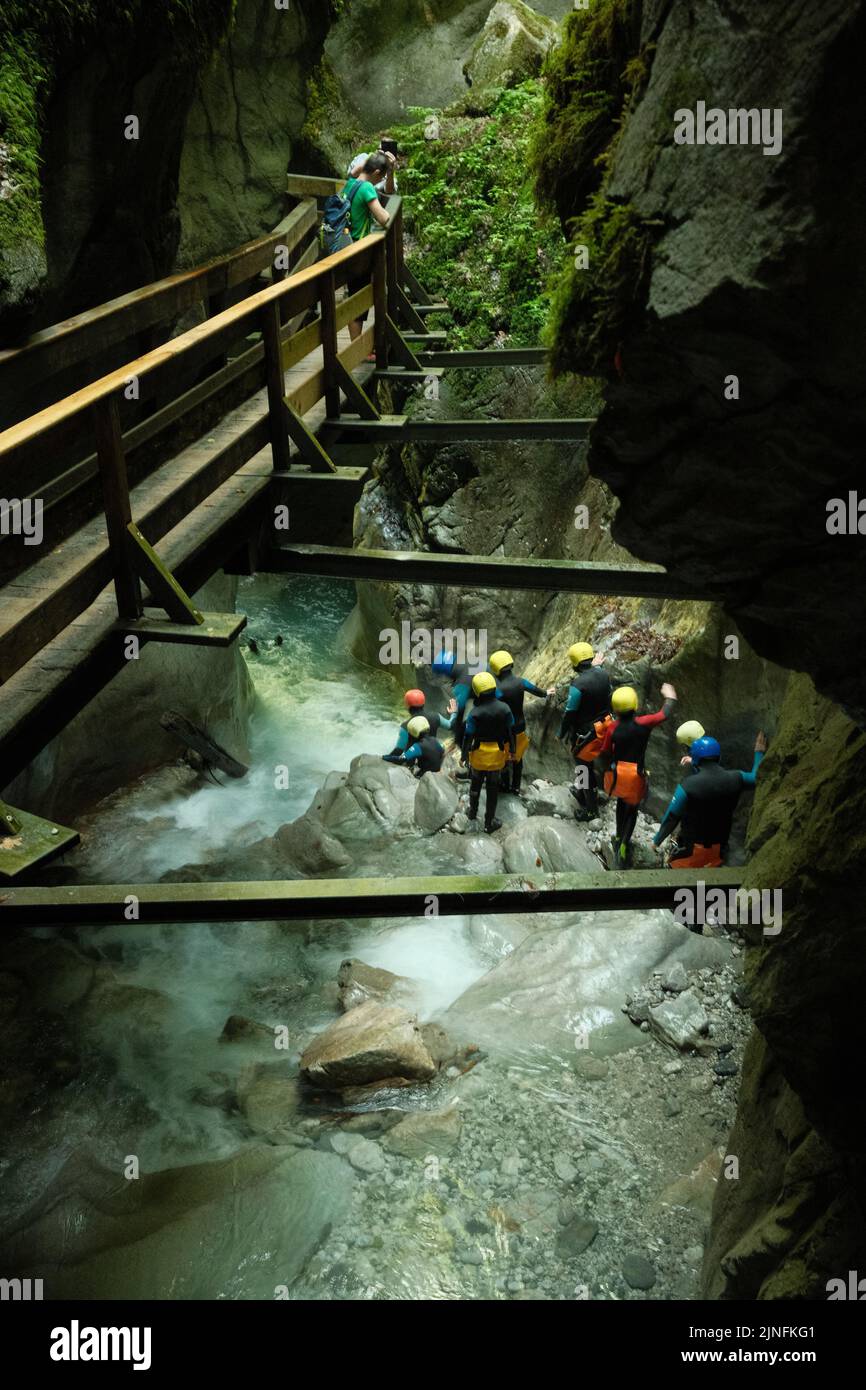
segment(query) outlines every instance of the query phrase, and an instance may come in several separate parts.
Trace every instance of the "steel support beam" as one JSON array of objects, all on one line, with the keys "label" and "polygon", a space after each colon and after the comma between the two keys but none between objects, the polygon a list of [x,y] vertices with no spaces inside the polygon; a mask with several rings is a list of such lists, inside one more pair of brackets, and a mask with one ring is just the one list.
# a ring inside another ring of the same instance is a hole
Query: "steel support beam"
[{"label": "steel support beam", "polygon": [[678,581],[660,567],[612,566],[601,563],[418,552],[403,552],[306,545],[267,549],[260,557],[259,572],[307,574],[404,583],[416,583],[461,587],[574,592],[616,597],[649,597],[712,602],[718,596]]},{"label": "steel support beam", "polygon": [[[676,871],[660,869],[571,874],[440,876],[420,878],[316,880],[216,883],[62,886],[47,888],[13,888],[0,897],[0,926],[124,925],[130,897],[137,900],[137,919],[132,925],[240,921],[300,921],[353,918],[430,916],[431,899],[436,899],[436,916],[537,911],[601,911],[677,907],[677,890],[695,888],[699,907],[709,889],[737,890],[743,878],[739,869]],[[436,931],[435,916],[430,918],[431,933]]]}]

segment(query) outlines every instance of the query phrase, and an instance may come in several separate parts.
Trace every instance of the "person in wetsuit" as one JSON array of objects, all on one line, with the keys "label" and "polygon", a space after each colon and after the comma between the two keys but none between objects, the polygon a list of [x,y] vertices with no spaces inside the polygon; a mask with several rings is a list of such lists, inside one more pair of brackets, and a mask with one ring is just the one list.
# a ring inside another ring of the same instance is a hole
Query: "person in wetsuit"
[{"label": "person in wetsuit", "polygon": [[[452,699],[456,707],[452,720],[451,730],[457,747],[462,749],[466,728],[466,710],[472,690],[472,677],[483,669],[477,666],[473,668],[464,663],[457,663],[454,651],[442,651],[433,658],[432,669],[434,674],[447,676],[450,680]],[[466,772],[457,772],[458,780],[467,780],[470,774]]]},{"label": "person in wetsuit", "polygon": [[601,753],[611,755],[611,769],[605,774],[604,785],[609,795],[616,798],[616,832],[614,846],[617,863],[624,867],[629,862],[631,838],[637,823],[638,809],[645,797],[648,786],[645,768],[645,753],[653,728],[666,720],[677,698],[674,686],[663,683],[661,690],[664,704],[655,714],[637,715],[638,695],[632,687],[620,687],[612,692],[611,707],[616,719],[607,729],[603,737]]},{"label": "person in wetsuit", "polygon": [[457,708],[456,702],[452,699],[449,703],[447,716],[426,712],[424,693],[418,689],[412,689],[405,692],[403,700],[408,712],[407,718],[400,726],[396,743],[391,753],[399,755],[407,749],[410,743],[409,724],[413,718],[424,717],[428,720],[431,734],[435,738],[438,734],[440,728],[452,729]]},{"label": "person in wetsuit", "polygon": [[472,710],[466,719],[463,746],[463,762],[468,761],[471,770],[468,818],[475,821],[478,813],[481,791],[486,787],[484,829],[490,834],[502,826],[495,816],[498,797],[501,771],[516,752],[514,717],[510,708],[499,696],[496,679],[490,672],[481,672],[472,679],[472,688],[475,698]]},{"label": "person in wetsuit", "polygon": [[674,869],[717,867],[724,865],[733,817],[741,794],[746,787],[754,787],[758,771],[767,748],[767,739],[763,732],[759,732],[755,740],[753,768],[748,772],[721,767],[721,747],[716,739],[704,736],[692,743],[689,750],[692,772],[676,790],[652,843],[660,852],[664,841],[681,822],[681,828],[668,865]]},{"label": "person in wetsuit", "polygon": [[498,688],[498,696],[510,709],[513,715],[516,750],[513,760],[504,768],[500,778],[500,791],[509,792],[519,796],[523,771],[523,758],[530,741],[525,731],[524,700],[527,693],[546,699],[555,694],[555,685],[543,690],[526,679],[518,677],[513,671],[514,661],[510,653],[502,649],[491,656],[488,664],[490,671],[496,680]]},{"label": "person in wetsuit", "polygon": [[428,718],[423,716],[416,716],[408,721],[407,729],[410,741],[404,752],[383,755],[383,760],[407,766],[420,778],[427,772],[440,772],[445,755],[445,748],[436,738]]},{"label": "person in wetsuit", "polygon": [[568,653],[574,672],[558,737],[570,744],[578,767],[572,792],[580,807],[575,813],[577,820],[592,820],[598,815],[598,779],[594,764],[601,751],[605,731],[612,722],[610,713],[612,688],[610,678],[602,669],[603,655],[596,656],[590,643],[581,642],[573,645]]}]

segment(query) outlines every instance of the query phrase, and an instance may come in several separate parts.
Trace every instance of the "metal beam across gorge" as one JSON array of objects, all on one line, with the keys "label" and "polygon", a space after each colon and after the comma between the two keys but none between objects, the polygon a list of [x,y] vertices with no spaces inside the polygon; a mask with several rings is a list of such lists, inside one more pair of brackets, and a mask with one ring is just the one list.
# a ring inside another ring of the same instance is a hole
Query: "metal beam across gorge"
[{"label": "metal beam across gorge", "polygon": [[621,910],[676,907],[675,893],[682,888],[736,890],[742,885],[742,871],[728,868],[702,871],[632,870],[579,874],[440,876],[423,878],[361,879],[67,886],[12,888],[0,894],[0,926],[124,925],[129,899],[136,898],[138,917],[129,925],[248,921],[303,921],[328,919],[430,916],[431,899],[436,899],[436,916],[527,912]]},{"label": "metal beam across gorge", "polygon": [[719,597],[678,581],[660,567],[610,566],[601,563],[421,552],[403,552],[306,545],[269,548],[257,561],[258,572],[306,574],[344,578],[479,588],[558,591],[620,597],[651,597],[708,602]]}]

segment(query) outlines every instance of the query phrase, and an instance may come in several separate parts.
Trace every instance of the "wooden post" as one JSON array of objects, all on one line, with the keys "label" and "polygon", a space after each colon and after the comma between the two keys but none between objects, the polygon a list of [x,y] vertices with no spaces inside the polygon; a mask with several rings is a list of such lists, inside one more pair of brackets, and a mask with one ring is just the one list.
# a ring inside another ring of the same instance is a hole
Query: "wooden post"
[{"label": "wooden post", "polygon": [[328,419],[337,419],[340,414],[340,393],[337,371],[338,340],[336,324],[336,287],[333,272],[328,272],[322,279],[320,284],[321,294],[320,302],[321,306],[322,340],[325,380],[325,395],[326,411]]},{"label": "wooden post", "polygon": [[93,411],[99,467],[101,476],[107,531],[118,611],[120,618],[139,618],[143,611],[141,586],[132,562],[127,529],[132,520],[128,480],[117,397],[111,395],[94,403]]},{"label": "wooden post", "polygon": [[396,249],[396,237],[397,219],[388,226],[385,233],[387,265],[387,294],[388,314],[393,321],[397,322],[399,318],[398,291],[399,287],[398,272],[398,263]]},{"label": "wooden post", "polygon": [[404,244],[403,204],[401,199],[395,218],[394,236],[397,274],[397,283],[400,288],[404,288],[405,273],[404,258],[405,253]]},{"label": "wooden post", "polygon": [[285,388],[282,361],[282,350],[279,300],[274,300],[263,307],[261,322],[264,347],[269,414],[269,421],[273,466],[276,471],[288,471],[290,464],[290,451],[284,401]]},{"label": "wooden post", "polygon": [[388,339],[387,324],[388,312],[387,289],[387,255],[385,241],[381,239],[374,256],[372,272],[373,276],[375,350],[377,371],[388,370]]}]

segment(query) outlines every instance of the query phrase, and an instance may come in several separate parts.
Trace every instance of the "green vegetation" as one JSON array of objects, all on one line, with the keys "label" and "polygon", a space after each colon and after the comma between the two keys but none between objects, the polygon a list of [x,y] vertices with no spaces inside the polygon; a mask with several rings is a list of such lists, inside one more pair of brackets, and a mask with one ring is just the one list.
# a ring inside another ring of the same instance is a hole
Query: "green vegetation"
[{"label": "green vegetation", "polygon": [[563,41],[550,57],[546,70],[546,100],[533,140],[533,161],[537,169],[536,195],[542,207],[556,210],[573,248],[586,246],[589,266],[582,268],[572,253],[564,262],[552,291],[552,313],[544,336],[551,349],[553,372],[586,371],[609,375],[629,317],[642,305],[654,228],[642,220],[634,208],[614,202],[607,194],[608,173],[631,106],[648,78],[650,52],[640,50],[641,0],[600,0],[588,11],[576,11],[566,20]]},{"label": "green vegetation", "polygon": [[[534,199],[529,136],[544,102],[541,82],[533,79],[511,89],[492,93],[479,114],[436,113],[415,109],[413,123],[393,132],[409,159],[400,176],[401,191],[406,194],[410,264],[432,295],[445,297],[452,308],[454,327],[449,339],[455,346],[483,347],[492,342],[537,345],[549,312],[546,283],[567,252],[564,239],[553,215],[540,219]],[[439,125],[436,139],[424,136],[433,120]]]}]

